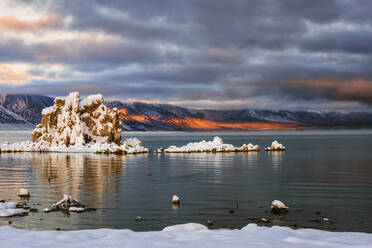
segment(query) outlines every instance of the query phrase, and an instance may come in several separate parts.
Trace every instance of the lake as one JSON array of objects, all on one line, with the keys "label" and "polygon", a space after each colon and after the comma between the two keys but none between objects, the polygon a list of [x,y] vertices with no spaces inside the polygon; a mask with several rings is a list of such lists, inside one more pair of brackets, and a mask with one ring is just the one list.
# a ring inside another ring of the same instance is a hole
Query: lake
[{"label": "lake", "polygon": [[[209,219],[215,223],[209,228],[240,228],[252,222],[258,222],[263,225],[280,225],[294,227],[305,227],[329,230],[372,232],[372,130],[299,130],[297,131],[263,131],[239,132],[123,133],[127,137],[137,137],[142,141],[144,146],[153,149],[175,145],[182,145],[192,141],[211,140],[215,136],[220,136],[224,142],[239,146],[244,143],[258,144],[262,149],[276,139],[287,147],[286,152],[268,152],[228,153],[163,154],[119,155],[45,153],[1,153],[0,158],[0,199],[21,200],[17,196],[18,189],[22,187],[27,188],[31,195],[27,203],[38,211],[22,217],[0,218],[0,225],[10,222],[14,226],[31,229],[57,229],[66,230],[96,228],[127,228],[138,231],[157,230],[173,224],[195,222],[206,225]],[[61,199],[66,192],[88,207],[96,208],[97,211],[67,214],[60,212],[43,213],[43,209]],[[30,139],[31,131],[16,131],[2,130],[0,134],[0,143],[7,141],[13,142]],[[289,214],[276,216],[270,213],[270,202],[276,198],[284,202],[290,207]],[[178,208],[172,206],[171,199],[174,193],[182,199]],[[270,223],[260,223],[261,218],[269,219]],[[136,216],[141,216],[144,220],[136,222]],[[323,221],[324,216],[331,221]]]}]

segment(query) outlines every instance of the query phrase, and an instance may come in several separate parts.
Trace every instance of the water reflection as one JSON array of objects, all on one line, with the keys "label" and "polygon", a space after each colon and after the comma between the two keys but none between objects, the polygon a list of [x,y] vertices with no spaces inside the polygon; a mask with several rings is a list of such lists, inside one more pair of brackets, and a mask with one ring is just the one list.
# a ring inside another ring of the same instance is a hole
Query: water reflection
[{"label": "water reflection", "polygon": [[243,153],[244,157],[244,161],[245,160],[247,161],[249,166],[252,167],[256,167],[257,165],[258,160],[258,156],[259,152],[249,152],[247,153]]},{"label": "water reflection", "polygon": [[277,171],[281,169],[282,164],[282,160],[285,153],[284,151],[269,151],[268,154],[271,158],[272,169],[275,171]]},{"label": "water reflection", "polygon": [[53,153],[9,153],[0,155],[0,164],[12,164],[12,167],[0,167],[0,178],[9,178],[9,180],[0,180],[0,198],[17,200],[16,193],[20,187],[27,187],[32,195],[43,195],[44,199],[50,202],[57,200],[64,194],[69,194],[78,199],[84,199],[84,201],[91,202],[101,205],[105,198],[105,194],[109,194],[114,198],[119,195],[120,179],[123,173],[122,166],[126,164],[126,156],[95,154],[75,154]]},{"label": "water reflection", "polygon": [[30,173],[31,169],[23,165],[29,163],[29,156],[25,156],[25,154],[21,153],[18,154],[2,153],[0,157],[0,199],[7,199],[15,201],[19,199],[17,195],[20,188],[24,187],[28,187],[29,182],[31,179],[26,175]]},{"label": "water reflection", "polygon": [[105,193],[110,192],[110,194],[118,194],[119,188],[123,156],[111,155],[83,154],[70,154],[54,153],[36,154],[31,154],[34,175],[40,180],[42,185],[50,192],[68,193],[78,199],[86,198],[94,200],[102,203]]},{"label": "water reflection", "polygon": [[[208,218],[216,221],[212,228],[241,228],[250,222],[249,218],[270,218],[274,224],[289,225],[296,223],[300,227],[327,228],[321,224],[311,221],[320,217],[313,212],[320,210],[321,214],[335,221],[337,230],[371,231],[372,218],[370,214],[371,198],[371,167],[372,155],[369,151],[372,144],[372,139],[368,136],[326,137],[306,137],[292,136],[285,139],[285,144],[292,148],[285,152],[279,152],[200,154],[151,154],[120,156],[112,155],[44,153],[30,153],[0,154],[0,199],[17,198],[18,187],[26,187],[31,194],[29,204],[39,211],[23,217],[7,218],[0,219],[0,225],[7,224],[10,219],[15,227],[44,229],[128,228],[141,231],[160,230],[168,225],[190,222],[207,223]],[[95,212],[71,213],[67,219],[59,212],[47,214],[42,210],[61,198],[64,193],[71,194],[85,205],[99,209]],[[265,211],[270,210],[269,203],[274,199],[281,199],[291,207],[291,213],[283,219],[278,218]],[[169,146],[181,137],[154,134],[152,138],[154,147]],[[172,207],[171,196],[174,194],[180,195],[182,202],[178,209]],[[263,146],[272,141],[272,136],[257,138],[257,144]],[[339,143],[346,143],[354,147],[352,152],[339,148]],[[252,137],[242,136],[240,140],[232,140],[238,145]],[[139,222],[135,221],[136,216],[142,216],[144,221]],[[185,136],[180,142],[184,142],[190,136]],[[236,213],[230,214],[232,208]]]}]

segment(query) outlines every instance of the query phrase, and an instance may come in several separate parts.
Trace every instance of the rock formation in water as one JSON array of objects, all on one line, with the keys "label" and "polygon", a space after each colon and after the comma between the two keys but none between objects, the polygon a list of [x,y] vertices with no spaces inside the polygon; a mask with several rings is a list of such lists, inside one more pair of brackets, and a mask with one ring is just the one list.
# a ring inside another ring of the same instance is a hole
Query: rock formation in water
[{"label": "rock formation in water", "polygon": [[180,147],[172,146],[171,146],[164,150],[164,152],[169,153],[183,153],[206,152],[211,152],[215,153],[220,152],[247,152],[254,151],[258,152],[261,148],[257,145],[253,145],[252,143],[247,144],[249,145],[243,144],[243,145],[239,147],[235,147],[235,146],[231,144],[227,144],[223,143],[223,141],[220,137],[216,136],[212,141],[205,141],[205,140],[198,142],[192,142]]},{"label": "rock formation in water", "polygon": [[88,96],[85,100],[80,100],[78,91],[69,94],[66,98],[55,98],[53,106],[43,109],[42,114],[42,119],[41,124],[37,125],[32,134],[33,142],[47,142],[52,145],[59,146],[65,145],[66,147],[73,146],[82,146],[89,143],[114,143],[121,146],[121,122],[119,118],[119,113],[116,108],[110,109],[103,104],[103,98],[101,94]]},{"label": "rock formation in water", "polygon": [[280,143],[275,140],[274,140],[271,145],[271,146],[265,148],[266,151],[285,151],[286,149],[287,148]]},{"label": "rock formation in water", "polygon": [[141,141],[135,138],[131,138],[121,141],[121,122],[119,118],[119,113],[116,108],[110,109],[103,104],[103,98],[101,94],[93,95],[89,96],[81,101],[78,92],[74,92],[63,98],[59,97],[54,100],[54,105],[43,109],[41,123],[37,125],[32,134],[32,142],[29,141],[11,144],[7,143],[0,145],[1,152],[85,152],[125,154],[146,153],[150,150],[141,146]]}]

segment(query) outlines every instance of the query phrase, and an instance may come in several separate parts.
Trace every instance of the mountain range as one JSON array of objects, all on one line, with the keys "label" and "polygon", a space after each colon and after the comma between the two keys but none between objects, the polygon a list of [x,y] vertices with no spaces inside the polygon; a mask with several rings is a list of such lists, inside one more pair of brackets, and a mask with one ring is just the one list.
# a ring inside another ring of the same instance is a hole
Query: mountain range
[{"label": "mountain range", "polygon": [[[166,104],[154,104],[138,102],[131,103],[116,101],[109,101],[104,103],[109,107],[119,109],[124,131],[181,131],[204,130],[251,130],[274,129],[317,128],[353,128],[372,127],[372,112],[323,111],[303,111],[281,110],[269,110],[253,109],[231,110],[192,109]],[[0,102],[0,124],[20,124],[35,125],[41,122],[41,112],[43,108],[53,105],[53,98],[41,95],[6,95]]]}]

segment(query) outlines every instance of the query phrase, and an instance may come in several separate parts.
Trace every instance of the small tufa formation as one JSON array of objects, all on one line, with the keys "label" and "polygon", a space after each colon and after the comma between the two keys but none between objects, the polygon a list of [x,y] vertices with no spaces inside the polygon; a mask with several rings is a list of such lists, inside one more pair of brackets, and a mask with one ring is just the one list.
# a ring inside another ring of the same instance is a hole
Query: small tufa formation
[{"label": "small tufa formation", "polygon": [[88,96],[85,100],[80,100],[79,92],[73,92],[64,98],[59,97],[55,98],[53,106],[43,109],[42,114],[42,119],[41,124],[37,125],[32,134],[33,142],[39,142],[48,143],[53,146],[83,146],[89,143],[114,143],[121,146],[121,122],[119,118],[119,113],[117,109],[110,109],[103,104],[103,98],[101,94]]},{"label": "small tufa formation", "polygon": [[248,145],[244,144],[243,145],[239,147],[235,147],[235,146],[231,144],[227,144],[223,143],[223,141],[220,137],[216,136],[212,141],[207,141],[203,140],[199,142],[191,142],[186,145],[180,147],[172,146],[171,146],[164,150],[164,152],[169,153],[193,153],[204,152],[208,153],[227,152],[247,152],[256,151],[256,152],[260,150],[260,147],[258,145],[254,145],[250,143]]},{"label": "small tufa formation", "polygon": [[20,188],[18,194],[18,196],[23,197],[29,197],[30,195],[27,189],[23,188]]},{"label": "small tufa formation", "polygon": [[278,200],[273,200],[275,201],[272,201],[271,205],[271,209],[272,213],[277,214],[285,213],[288,212],[289,208],[289,207],[286,206],[282,201]]},{"label": "small tufa formation", "polygon": [[274,140],[271,145],[271,146],[264,149],[267,151],[285,151],[286,149],[287,148],[278,142],[279,141]]},{"label": "small tufa formation", "polygon": [[59,211],[66,211],[77,212],[81,212],[85,211],[84,205],[81,204],[71,196],[69,195],[64,194],[64,195],[63,199],[62,199],[56,203],[51,205],[51,207],[49,208],[44,209],[44,212]]},{"label": "small tufa formation", "polygon": [[180,201],[180,199],[177,195],[173,195],[172,199],[172,203],[176,205],[179,205]]}]

